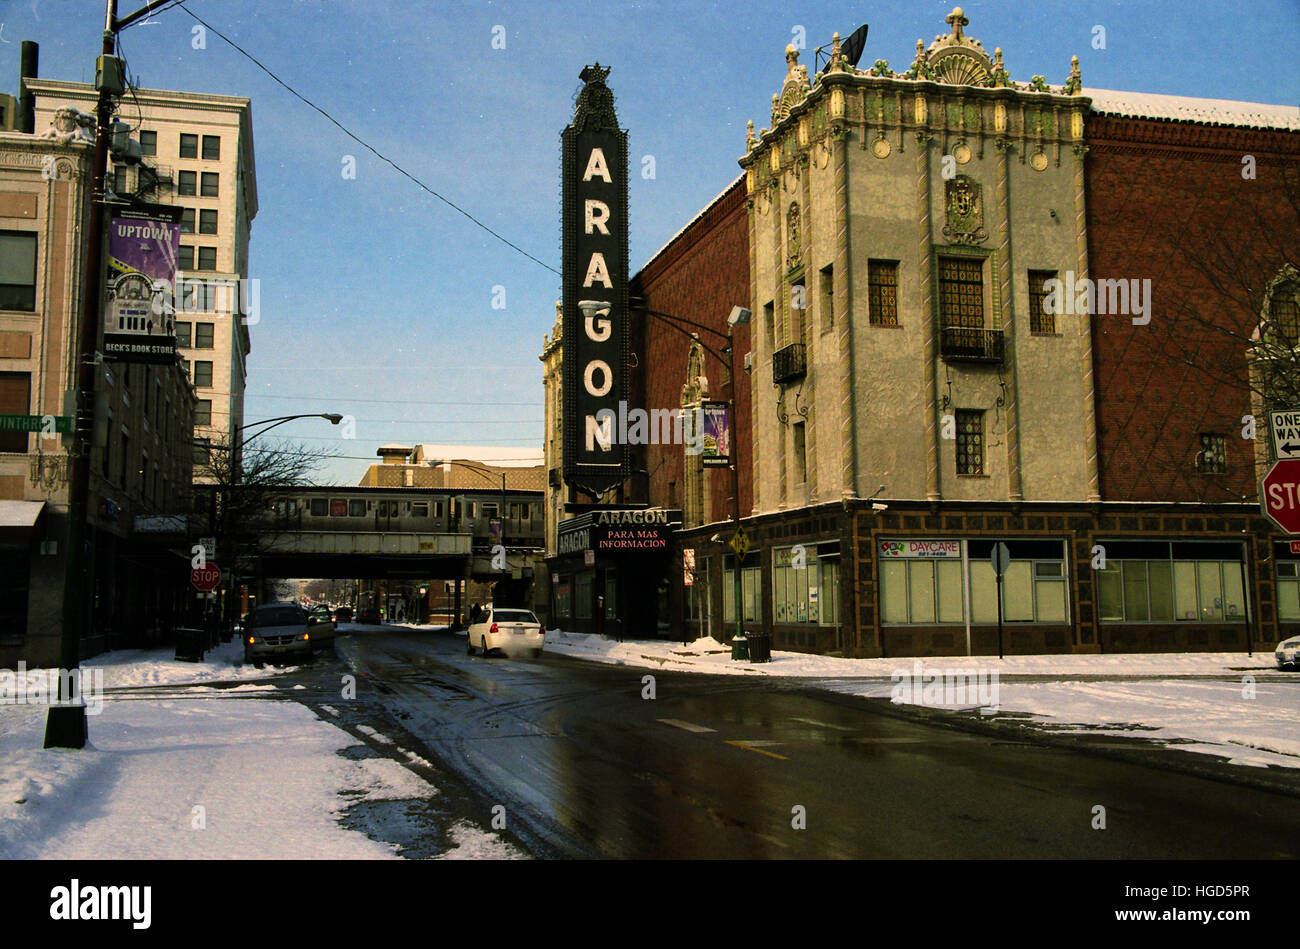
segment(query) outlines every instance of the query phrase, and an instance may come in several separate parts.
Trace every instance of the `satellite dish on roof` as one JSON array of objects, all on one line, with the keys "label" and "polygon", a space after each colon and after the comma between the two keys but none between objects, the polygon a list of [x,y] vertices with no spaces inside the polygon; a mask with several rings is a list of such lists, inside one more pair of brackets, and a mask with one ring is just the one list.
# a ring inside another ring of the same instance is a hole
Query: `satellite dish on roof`
[{"label": "satellite dish on roof", "polygon": [[852,33],[842,44],[841,49],[851,67],[856,66],[865,48],[869,25],[864,23]]},{"label": "satellite dish on roof", "polygon": [[[869,27],[869,24],[863,24],[841,43],[841,50],[851,68],[856,66],[864,50]],[[822,64],[824,56],[824,51],[830,49],[832,44],[827,44],[815,50],[815,64],[818,72],[824,72]]]}]

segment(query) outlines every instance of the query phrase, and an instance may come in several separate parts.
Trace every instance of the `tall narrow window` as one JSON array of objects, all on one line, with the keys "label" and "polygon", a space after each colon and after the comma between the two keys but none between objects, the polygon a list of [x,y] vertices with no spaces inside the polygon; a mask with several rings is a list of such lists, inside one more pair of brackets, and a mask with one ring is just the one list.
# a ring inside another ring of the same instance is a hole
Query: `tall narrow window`
[{"label": "tall narrow window", "polygon": [[194,424],[207,426],[212,424],[212,400],[197,400],[195,405],[194,416]]},{"label": "tall narrow window", "polygon": [[190,234],[195,233],[195,209],[191,208],[186,208],[182,210],[181,222],[181,233]]},{"label": "tall narrow window", "polygon": [[980,410],[957,410],[956,415],[956,470],[958,475],[984,475],[984,435],[983,428],[984,412]]},{"label": "tall narrow window", "polygon": [[194,247],[181,244],[178,249],[177,266],[181,271],[192,271],[194,268]]},{"label": "tall narrow window", "polygon": [[826,332],[834,327],[834,276],[833,265],[828,265],[820,270],[819,295],[819,315],[821,332]]},{"label": "tall narrow window", "polygon": [[769,302],[764,305],[763,310],[764,315],[763,320],[765,332],[765,337],[766,347],[769,353],[775,351],[775,309],[774,302]]},{"label": "tall narrow window", "polygon": [[941,322],[944,327],[984,328],[983,262],[979,259],[948,257],[941,257],[939,261],[940,277],[940,304]]},{"label": "tall narrow window", "polygon": [[213,376],[213,363],[210,361],[196,361],[194,364],[193,379],[195,387],[211,387]]},{"label": "tall narrow window", "polygon": [[180,135],[179,157],[184,158],[198,158],[198,138],[197,134],[182,133]]},{"label": "tall narrow window", "polygon": [[[30,373],[0,372],[0,415],[25,415],[30,413]],[[0,452],[26,453],[28,449],[28,433],[24,431],[0,431]]]},{"label": "tall narrow window", "polygon": [[157,147],[157,131],[142,130],[139,134],[139,140],[141,147],[141,154],[147,156],[155,156]]},{"label": "tall narrow window", "polygon": [[[211,210],[205,209],[200,211],[199,216],[199,233],[204,234],[217,234],[218,230],[217,226],[218,214],[216,209]],[[193,212],[191,209],[191,225],[193,222]]]},{"label": "tall narrow window", "polygon": [[800,484],[805,483],[807,479],[807,467],[805,433],[805,422],[798,422],[793,424],[793,441],[796,482]]},{"label": "tall narrow window", "polygon": [[191,323],[187,322],[178,322],[175,324],[176,332],[176,341],[178,348],[188,348],[191,344]]},{"label": "tall narrow window", "polygon": [[1041,271],[1029,270],[1029,304],[1030,330],[1032,334],[1052,334],[1056,333],[1054,314],[1048,311],[1047,306],[1048,291],[1047,286],[1048,281],[1057,279],[1057,271]]},{"label": "tall narrow window", "polygon": [[198,247],[198,270],[216,270],[216,247]]},{"label": "tall narrow window", "polygon": [[1271,302],[1272,317],[1279,333],[1290,343],[1294,346],[1300,339],[1300,306],[1297,302],[1295,287],[1290,288],[1278,288]]},{"label": "tall narrow window", "polygon": [[192,196],[197,194],[197,172],[182,170],[177,172],[177,194],[183,196]]},{"label": "tall narrow window", "polygon": [[209,349],[214,348],[214,323],[195,323],[195,333],[194,348],[205,348]]},{"label": "tall narrow window", "polygon": [[212,172],[203,172],[201,175],[201,184],[200,191],[202,196],[218,196],[218,184],[219,178],[218,173]]},{"label": "tall narrow window", "polygon": [[897,261],[870,260],[868,290],[869,323],[873,325],[888,326],[899,326],[897,306],[898,276],[898,265]]},{"label": "tall narrow window", "polygon": [[206,160],[218,160],[220,157],[220,138],[216,136],[203,135],[202,140],[202,158]]},{"label": "tall narrow window", "polygon": [[806,286],[802,279],[792,284],[790,290],[790,337],[787,343],[804,343],[807,310],[808,304]]}]

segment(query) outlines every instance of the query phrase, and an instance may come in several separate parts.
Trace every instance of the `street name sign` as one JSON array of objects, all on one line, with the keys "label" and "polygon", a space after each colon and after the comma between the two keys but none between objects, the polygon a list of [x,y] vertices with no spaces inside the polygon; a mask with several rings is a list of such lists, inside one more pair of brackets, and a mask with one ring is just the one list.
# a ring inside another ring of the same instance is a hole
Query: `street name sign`
[{"label": "street name sign", "polygon": [[1277,459],[1300,458],[1300,410],[1284,410],[1282,411],[1270,411],[1269,416],[1274,452]]},{"label": "street name sign", "polygon": [[1284,532],[1290,534],[1300,534],[1300,459],[1283,459],[1275,462],[1262,480],[1260,493],[1263,512]]},{"label": "street name sign", "polygon": [[71,433],[73,420],[71,416],[39,415],[8,415],[0,415],[0,431],[17,432],[42,432],[48,434],[60,433],[64,434]]}]

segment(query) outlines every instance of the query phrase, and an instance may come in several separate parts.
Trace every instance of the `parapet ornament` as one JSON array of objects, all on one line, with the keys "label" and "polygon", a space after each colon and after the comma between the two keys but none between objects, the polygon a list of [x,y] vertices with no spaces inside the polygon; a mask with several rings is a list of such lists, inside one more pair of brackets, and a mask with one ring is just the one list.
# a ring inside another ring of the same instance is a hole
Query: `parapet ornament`
[{"label": "parapet ornament", "polygon": [[62,144],[81,144],[94,145],[96,123],[94,115],[81,112],[73,107],[62,107],[55,111],[49,127],[36,137],[43,139],[50,139]]}]

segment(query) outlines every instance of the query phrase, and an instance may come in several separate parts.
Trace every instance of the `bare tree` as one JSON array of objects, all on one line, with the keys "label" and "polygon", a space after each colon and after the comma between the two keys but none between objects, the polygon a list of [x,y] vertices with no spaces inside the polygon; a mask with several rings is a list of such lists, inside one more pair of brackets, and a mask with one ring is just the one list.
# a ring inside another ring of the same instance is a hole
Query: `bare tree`
[{"label": "bare tree", "polygon": [[308,448],[298,443],[253,441],[233,450],[225,445],[208,445],[205,459],[195,458],[194,475],[197,483],[195,495],[200,509],[195,512],[201,524],[206,517],[208,531],[218,539],[218,561],[226,572],[226,594],[223,621],[228,625],[234,622],[235,599],[239,578],[256,575],[259,558],[274,549],[290,524],[285,516],[286,506],[300,489],[312,484],[313,478],[338,451]]}]

